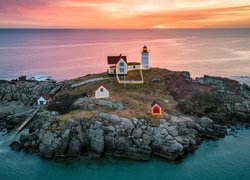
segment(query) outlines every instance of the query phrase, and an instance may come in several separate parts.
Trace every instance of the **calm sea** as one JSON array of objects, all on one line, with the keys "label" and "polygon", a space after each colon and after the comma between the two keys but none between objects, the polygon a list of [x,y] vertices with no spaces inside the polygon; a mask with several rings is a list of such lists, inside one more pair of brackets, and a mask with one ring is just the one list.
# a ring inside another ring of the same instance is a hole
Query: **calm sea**
[{"label": "calm sea", "polygon": [[[0,30],[0,78],[9,79],[17,77],[24,74],[32,76],[37,74],[50,75],[58,80],[69,79],[91,73],[102,72],[106,70],[106,56],[111,55],[117,55],[121,53],[127,56],[129,61],[140,61],[140,51],[143,45],[147,45],[150,49],[150,66],[167,68],[173,70],[189,70],[193,76],[200,76],[204,74],[227,76],[250,76],[250,29],[181,30],[9,30]],[[94,160],[83,156],[80,160],[62,161],[48,161],[33,155],[10,151],[5,142],[8,137],[0,135],[0,179],[9,180],[23,179],[27,180],[66,179],[109,179],[129,180],[152,179],[183,179],[187,180],[192,179],[202,180],[211,179],[250,179],[250,130],[241,130],[237,136],[228,136],[222,140],[204,142],[198,150],[187,156],[181,163],[172,163],[155,159],[149,162],[142,162],[109,158]]]},{"label": "calm sea", "polygon": [[29,75],[33,76],[39,74],[48,75],[58,80],[68,79],[92,73],[102,72],[106,71],[106,60],[108,55],[119,55],[120,53],[127,56],[129,61],[140,61],[140,52],[143,45],[147,45],[150,50],[150,66],[166,68],[173,70],[186,70],[190,71],[193,77],[206,74],[224,76],[250,76],[250,29],[203,29],[193,30],[189,29],[175,30],[40,30],[0,29],[0,79],[9,79],[23,75]]},{"label": "calm sea", "polygon": [[[193,153],[188,155],[181,163],[172,163],[159,159],[154,159],[148,162],[144,162],[122,159],[105,158],[98,160],[94,160],[87,157],[82,157],[78,160],[50,161],[46,160],[34,155],[10,151],[8,147],[0,143],[0,179],[5,180],[53,180],[62,180],[66,179],[71,180],[79,179],[90,180],[146,180],[165,180],[169,179],[192,180],[250,180],[250,150],[250,130],[242,130],[235,136],[228,136],[217,141],[213,141],[203,142],[198,150]],[[0,142],[4,141],[8,137],[1,137]]]}]

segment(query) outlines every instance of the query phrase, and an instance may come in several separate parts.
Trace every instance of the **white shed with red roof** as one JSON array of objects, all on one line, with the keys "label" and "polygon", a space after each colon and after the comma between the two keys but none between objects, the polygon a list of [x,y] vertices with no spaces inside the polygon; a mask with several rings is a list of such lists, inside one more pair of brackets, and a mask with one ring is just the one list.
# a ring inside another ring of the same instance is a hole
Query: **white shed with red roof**
[{"label": "white shed with red roof", "polygon": [[38,99],[38,105],[44,105],[48,103],[51,99],[50,95],[46,93],[47,94],[45,94]]},{"label": "white shed with red roof", "polygon": [[100,98],[108,98],[109,96],[109,91],[107,87],[102,83],[97,89],[95,92],[95,98],[99,99]]}]

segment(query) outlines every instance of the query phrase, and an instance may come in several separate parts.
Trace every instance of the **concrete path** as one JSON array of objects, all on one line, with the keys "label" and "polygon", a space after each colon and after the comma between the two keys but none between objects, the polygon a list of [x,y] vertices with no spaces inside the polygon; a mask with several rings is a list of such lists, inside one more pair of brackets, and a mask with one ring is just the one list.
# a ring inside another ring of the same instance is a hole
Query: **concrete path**
[{"label": "concrete path", "polygon": [[21,130],[22,132],[22,130],[33,118],[38,112],[40,110],[41,106],[38,106],[28,118],[16,129],[16,134],[18,134]]},{"label": "concrete path", "polygon": [[83,81],[72,85],[71,87],[73,88],[84,85],[90,83],[104,80],[109,79],[111,78],[105,78],[101,77],[99,78],[95,78]]}]

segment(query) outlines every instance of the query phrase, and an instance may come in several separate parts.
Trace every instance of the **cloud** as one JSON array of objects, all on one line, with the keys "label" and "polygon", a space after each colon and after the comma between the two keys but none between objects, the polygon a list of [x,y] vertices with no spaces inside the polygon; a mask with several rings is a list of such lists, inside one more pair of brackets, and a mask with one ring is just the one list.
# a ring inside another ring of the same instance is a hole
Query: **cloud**
[{"label": "cloud", "polygon": [[249,27],[250,3],[245,0],[238,0],[237,2],[233,0],[173,0],[139,0],[135,1],[123,0],[56,0],[52,1],[46,0],[0,0],[0,27],[41,27],[89,28],[188,28],[211,27]]}]

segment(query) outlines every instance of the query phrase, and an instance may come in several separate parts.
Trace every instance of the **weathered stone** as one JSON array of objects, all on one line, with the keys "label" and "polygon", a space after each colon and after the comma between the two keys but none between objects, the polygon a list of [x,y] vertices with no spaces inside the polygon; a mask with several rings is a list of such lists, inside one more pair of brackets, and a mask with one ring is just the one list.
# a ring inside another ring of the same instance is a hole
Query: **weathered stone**
[{"label": "weathered stone", "polygon": [[104,106],[111,108],[113,107],[113,103],[109,101],[105,100],[96,100],[95,103],[99,105]]},{"label": "weathered stone", "polygon": [[107,119],[110,115],[107,113],[102,112],[98,114],[99,117]]},{"label": "weathered stone", "polygon": [[120,117],[118,115],[114,114],[113,114],[109,116],[109,120],[113,123],[121,122],[120,121]]},{"label": "weathered stone", "polygon": [[161,81],[161,79],[156,77],[152,79],[151,82],[152,82],[156,83]]},{"label": "weathered stone", "polygon": [[20,143],[16,141],[14,141],[10,144],[11,150],[17,151],[21,151],[23,149],[23,145]]},{"label": "weathered stone", "polygon": [[102,126],[100,122],[97,121],[95,122],[91,125],[89,132],[90,142],[90,150],[95,153],[100,154],[102,154],[104,150],[104,132]]},{"label": "weathered stone", "polygon": [[132,136],[136,138],[140,138],[141,137],[143,132],[141,128],[136,128],[138,129],[134,129],[132,133]]},{"label": "weathered stone", "polygon": [[170,135],[175,137],[178,136],[178,132],[176,127],[172,126],[168,126],[167,129],[167,130]]}]

